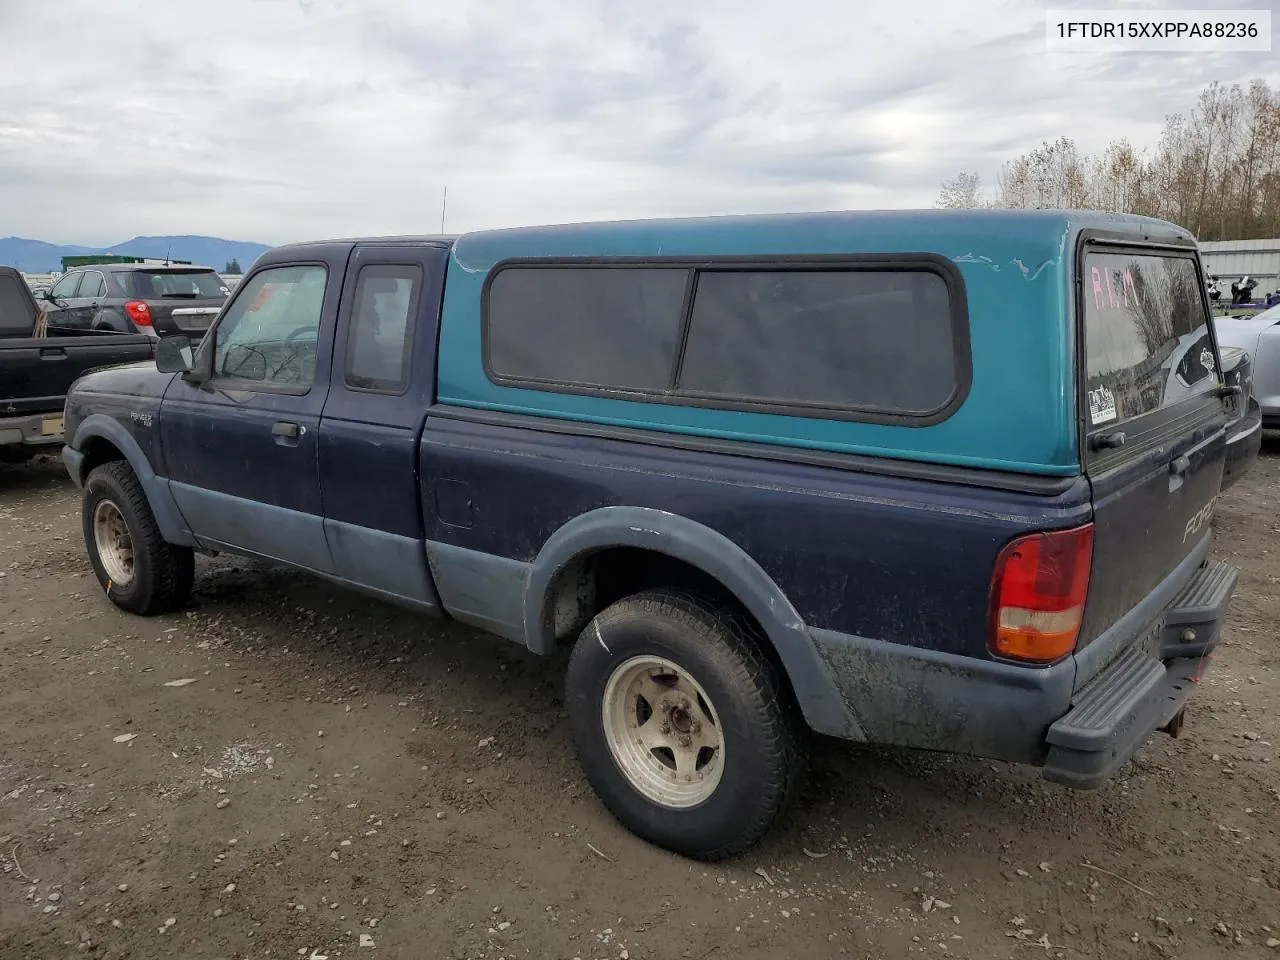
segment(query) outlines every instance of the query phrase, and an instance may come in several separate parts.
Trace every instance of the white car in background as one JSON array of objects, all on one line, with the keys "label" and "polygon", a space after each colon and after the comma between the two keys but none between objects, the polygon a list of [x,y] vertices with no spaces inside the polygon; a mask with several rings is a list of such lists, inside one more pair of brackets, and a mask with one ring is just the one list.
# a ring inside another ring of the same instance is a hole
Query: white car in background
[{"label": "white car in background", "polygon": [[1214,322],[1220,346],[1238,347],[1251,356],[1252,393],[1261,410],[1263,428],[1280,430],[1280,305],[1251,316],[1239,317],[1226,316],[1215,318]]}]

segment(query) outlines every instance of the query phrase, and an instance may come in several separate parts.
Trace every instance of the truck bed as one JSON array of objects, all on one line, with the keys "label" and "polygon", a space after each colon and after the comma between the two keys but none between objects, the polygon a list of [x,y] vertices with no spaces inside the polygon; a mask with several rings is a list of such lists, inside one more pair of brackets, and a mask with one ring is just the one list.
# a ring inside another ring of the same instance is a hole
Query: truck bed
[{"label": "truck bed", "polygon": [[154,340],[143,335],[112,335],[99,336],[51,337],[0,340],[0,417],[61,412],[68,388],[78,377],[92,369],[151,359]]}]

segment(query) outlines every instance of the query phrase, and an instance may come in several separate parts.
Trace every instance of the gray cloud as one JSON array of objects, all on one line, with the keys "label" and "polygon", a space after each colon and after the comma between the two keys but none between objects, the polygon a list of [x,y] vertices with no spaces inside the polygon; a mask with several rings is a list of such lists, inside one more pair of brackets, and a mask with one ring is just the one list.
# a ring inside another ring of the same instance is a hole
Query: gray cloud
[{"label": "gray cloud", "polygon": [[[0,231],[61,241],[112,242],[137,233],[209,233],[275,242],[325,235],[430,231],[438,225],[441,190],[449,184],[450,229],[615,217],[931,204],[941,178],[975,167],[991,183],[1003,159],[1064,134],[1093,151],[1119,135],[1150,146],[1167,113],[1188,111],[1208,81],[1280,80],[1274,57],[1154,54],[1101,57],[1045,53],[1043,6],[1015,0],[905,0],[878,7],[827,0],[792,0],[763,14],[734,0],[653,0],[637,7],[608,0],[472,0],[446,6],[402,0],[117,0],[60,0],[56,19],[46,5],[0,0],[0,33],[10,38],[0,82]],[[1252,0],[1177,2],[1176,6],[1248,5]],[[1053,0],[1052,7],[1095,8],[1094,0]]]}]

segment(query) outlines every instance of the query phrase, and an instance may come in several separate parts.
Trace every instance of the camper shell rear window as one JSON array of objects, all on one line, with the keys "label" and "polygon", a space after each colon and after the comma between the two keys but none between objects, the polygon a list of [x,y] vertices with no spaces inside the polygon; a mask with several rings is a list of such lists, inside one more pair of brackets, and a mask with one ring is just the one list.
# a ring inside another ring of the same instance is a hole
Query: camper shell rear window
[{"label": "camper shell rear window", "polygon": [[1083,255],[1081,292],[1084,323],[1087,427],[1092,429],[1138,417],[1212,390],[1218,380],[1217,360],[1199,271],[1193,254],[1171,251],[1088,249]]}]

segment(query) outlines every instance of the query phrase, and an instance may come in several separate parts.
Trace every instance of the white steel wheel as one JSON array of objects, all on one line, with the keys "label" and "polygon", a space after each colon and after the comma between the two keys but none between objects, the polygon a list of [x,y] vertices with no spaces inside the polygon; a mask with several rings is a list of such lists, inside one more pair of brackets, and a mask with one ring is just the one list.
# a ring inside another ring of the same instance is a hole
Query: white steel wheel
[{"label": "white steel wheel", "polygon": [[724,736],[713,702],[698,682],[688,671],[665,659],[653,656],[635,656],[619,664],[609,677],[602,700],[602,720],[606,743],[620,771],[634,790],[656,805],[672,809],[695,807],[713,796],[724,772]]},{"label": "white steel wheel", "polygon": [[94,545],[103,569],[114,584],[125,587],[132,583],[135,573],[134,547],[125,518],[117,506],[111,500],[103,499],[95,507],[93,517],[93,527]]}]

